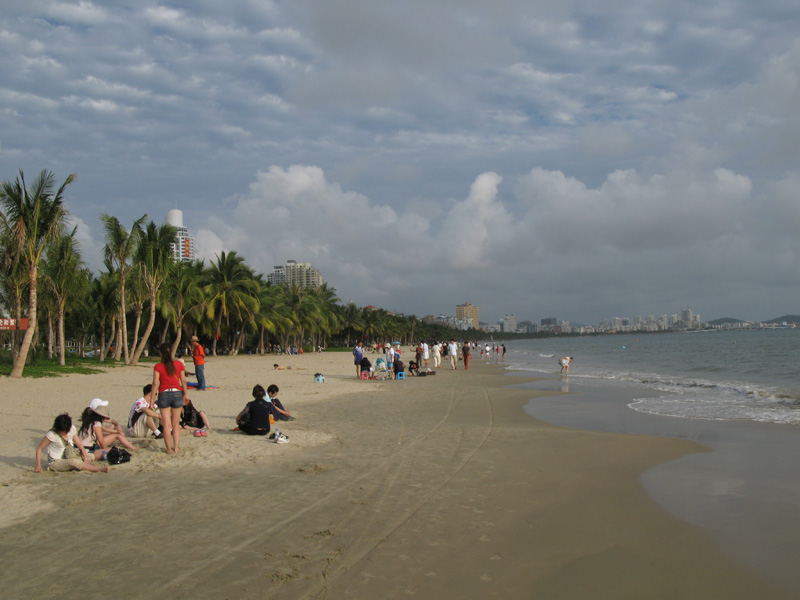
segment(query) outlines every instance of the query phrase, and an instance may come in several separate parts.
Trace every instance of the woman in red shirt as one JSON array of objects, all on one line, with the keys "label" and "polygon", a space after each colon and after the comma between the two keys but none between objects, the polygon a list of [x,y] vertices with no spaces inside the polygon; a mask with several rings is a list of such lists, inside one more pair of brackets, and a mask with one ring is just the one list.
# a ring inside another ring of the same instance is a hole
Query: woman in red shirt
[{"label": "woman in red shirt", "polygon": [[167,454],[178,453],[181,427],[180,422],[182,408],[185,400],[188,396],[184,365],[179,361],[173,360],[171,345],[167,343],[162,343],[159,348],[161,361],[155,365],[152,387],[158,392],[156,404],[160,411],[160,416]]}]

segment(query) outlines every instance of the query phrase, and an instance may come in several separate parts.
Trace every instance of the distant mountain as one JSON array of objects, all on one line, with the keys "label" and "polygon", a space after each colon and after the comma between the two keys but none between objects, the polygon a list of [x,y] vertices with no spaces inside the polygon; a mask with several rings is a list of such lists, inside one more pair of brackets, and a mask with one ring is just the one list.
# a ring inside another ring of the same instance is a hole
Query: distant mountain
[{"label": "distant mountain", "polygon": [[732,324],[743,323],[744,321],[738,319],[732,318],[722,318],[711,321],[709,321],[708,324],[714,326],[718,326]]},{"label": "distant mountain", "polygon": [[785,315],[768,321],[764,321],[764,323],[769,324],[780,324],[785,322],[788,323],[793,323],[800,324],[800,315]]}]

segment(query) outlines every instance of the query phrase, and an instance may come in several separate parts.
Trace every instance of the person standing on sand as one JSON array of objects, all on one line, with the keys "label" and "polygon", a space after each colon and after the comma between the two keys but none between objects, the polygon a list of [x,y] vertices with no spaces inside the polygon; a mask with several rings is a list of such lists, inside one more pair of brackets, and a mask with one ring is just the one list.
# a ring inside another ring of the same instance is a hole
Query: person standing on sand
[{"label": "person standing on sand", "polygon": [[192,336],[190,341],[192,346],[192,357],[194,362],[197,381],[197,390],[202,391],[206,390],[206,382],[204,373],[205,357],[205,351],[197,336]]},{"label": "person standing on sand", "polygon": [[361,362],[364,358],[364,354],[363,341],[358,341],[356,345],[353,350],[354,360],[356,371],[357,378],[360,378],[361,368]]},{"label": "person standing on sand", "polygon": [[502,344],[502,362],[505,362],[506,360],[507,350],[504,344]]},{"label": "person standing on sand", "polygon": [[430,354],[430,350],[429,346],[427,342],[423,342],[422,346],[423,348],[423,356],[424,366],[427,367],[429,366]]},{"label": "person standing on sand", "polygon": [[162,429],[167,454],[178,454],[181,428],[180,420],[184,402],[188,395],[184,366],[181,362],[172,358],[171,345],[166,342],[159,346],[161,361],[154,366],[154,371],[152,387],[158,393],[156,405],[160,410]]}]

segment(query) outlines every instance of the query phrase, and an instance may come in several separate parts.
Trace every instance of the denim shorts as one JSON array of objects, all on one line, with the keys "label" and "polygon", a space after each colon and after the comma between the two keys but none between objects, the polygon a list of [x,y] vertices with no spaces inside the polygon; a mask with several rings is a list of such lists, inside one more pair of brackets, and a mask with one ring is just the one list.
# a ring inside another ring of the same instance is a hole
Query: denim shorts
[{"label": "denim shorts", "polygon": [[166,391],[159,393],[156,403],[156,406],[161,409],[170,408],[181,408],[183,405],[183,393],[180,391]]}]

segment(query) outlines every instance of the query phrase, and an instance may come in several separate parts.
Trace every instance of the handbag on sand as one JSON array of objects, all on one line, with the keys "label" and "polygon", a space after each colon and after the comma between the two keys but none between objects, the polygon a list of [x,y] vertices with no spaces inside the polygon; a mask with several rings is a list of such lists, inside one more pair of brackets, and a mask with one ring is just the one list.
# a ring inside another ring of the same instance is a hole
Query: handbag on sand
[{"label": "handbag on sand", "polygon": [[107,453],[106,459],[109,465],[116,465],[124,463],[129,462],[131,458],[131,454],[127,450],[114,446]]}]

